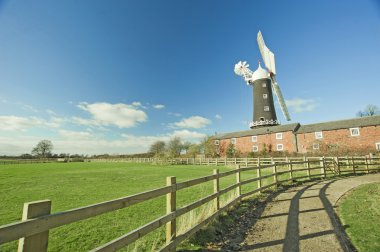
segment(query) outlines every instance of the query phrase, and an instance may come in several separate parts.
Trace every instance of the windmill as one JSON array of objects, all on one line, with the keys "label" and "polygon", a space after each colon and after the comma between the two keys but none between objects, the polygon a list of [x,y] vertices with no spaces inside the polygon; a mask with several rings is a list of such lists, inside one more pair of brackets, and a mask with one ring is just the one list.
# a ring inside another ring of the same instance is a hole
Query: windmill
[{"label": "windmill", "polygon": [[265,65],[266,70],[262,68],[260,62],[257,70],[253,72],[253,71],[249,69],[249,64],[245,61],[240,61],[235,65],[234,72],[238,75],[243,77],[247,84],[253,86],[253,104],[254,108],[253,117],[253,121],[249,124],[250,128],[261,126],[271,126],[278,125],[279,121],[277,119],[274,105],[272,89],[276,96],[283,114],[287,121],[290,121],[290,116],[279,86],[276,80],[276,71],[274,54],[266,46],[260,30],[257,36],[257,40],[261,55]]}]

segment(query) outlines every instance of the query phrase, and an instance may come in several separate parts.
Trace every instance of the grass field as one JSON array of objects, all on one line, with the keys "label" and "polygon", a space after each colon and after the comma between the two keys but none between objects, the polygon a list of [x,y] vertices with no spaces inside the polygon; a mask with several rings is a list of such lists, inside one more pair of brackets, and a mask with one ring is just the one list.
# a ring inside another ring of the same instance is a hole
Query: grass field
[{"label": "grass field", "polygon": [[[212,174],[212,170],[217,168],[222,172],[232,169],[224,166],[159,165],[123,163],[44,163],[36,164],[0,165],[0,171],[0,225],[7,224],[21,219],[23,203],[37,200],[48,199],[52,200],[52,213],[66,210],[113,199],[164,186],[167,176],[176,176],[178,182]],[[126,233],[164,214],[165,210],[165,197],[160,197],[134,206],[68,225],[51,230],[49,240],[49,251],[87,251]],[[177,208],[213,193],[212,181],[186,189],[177,192]],[[146,240],[137,242],[134,246],[138,246],[138,251],[150,251],[154,245],[164,243],[164,228],[160,229],[147,236]],[[221,189],[235,183],[235,175],[221,178]],[[0,251],[14,251],[17,246],[17,241],[0,246]],[[256,171],[242,172],[242,180],[257,176]],[[179,220],[179,230],[193,221],[184,215],[183,221]],[[257,182],[242,187],[243,193],[256,188]],[[272,172],[271,168],[262,170],[262,175],[268,174]],[[272,182],[272,177],[263,181],[263,186]],[[225,201],[232,195],[226,195],[221,199]],[[287,178],[289,174],[282,174],[280,178]],[[306,175],[302,173],[297,176]]]},{"label": "grass field", "polygon": [[358,251],[375,252],[380,251],[380,183],[374,183],[372,184],[362,185],[350,192],[342,201],[339,208],[339,215],[344,225],[347,225],[346,231],[355,247],[356,247]]}]

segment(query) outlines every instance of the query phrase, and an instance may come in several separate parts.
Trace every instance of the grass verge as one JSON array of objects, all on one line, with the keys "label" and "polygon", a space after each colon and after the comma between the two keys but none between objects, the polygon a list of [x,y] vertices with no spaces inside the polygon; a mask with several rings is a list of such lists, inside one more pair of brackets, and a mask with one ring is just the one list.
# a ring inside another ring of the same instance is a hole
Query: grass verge
[{"label": "grass verge", "polygon": [[380,217],[380,183],[373,183],[360,186],[356,188],[344,197],[339,205],[338,214],[345,228],[345,230],[354,245],[358,251],[375,252],[380,251],[380,227],[379,223]]}]

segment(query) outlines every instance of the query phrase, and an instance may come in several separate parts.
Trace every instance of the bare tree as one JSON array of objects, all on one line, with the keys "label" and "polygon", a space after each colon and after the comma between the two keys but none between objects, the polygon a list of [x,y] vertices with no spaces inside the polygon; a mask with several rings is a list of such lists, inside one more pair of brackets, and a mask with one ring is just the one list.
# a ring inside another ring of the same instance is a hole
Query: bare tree
[{"label": "bare tree", "polygon": [[363,111],[359,111],[357,114],[358,117],[362,117],[378,115],[380,114],[380,110],[379,109],[376,105],[370,104],[366,106]]},{"label": "bare tree", "polygon": [[172,157],[176,157],[180,156],[182,149],[182,143],[180,138],[178,137],[174,137],[168,142],[167,147],[167,151],[169,156]]},{"label": "bare tree", "polygon": [[50,155],[53,148],[53,145],[51,141],[49,140],[43,140],[39,142],[36,147],[33,148],[32,153],[33,155],[37,155],[38,156],[44,158]]},{"label": "bare tree", "polygon": [[164,141],[155,141],[150,147],[149,152],[154,153],[156,155],[160,155],[164,153],[165,151],[165,149],[166,145]]}]

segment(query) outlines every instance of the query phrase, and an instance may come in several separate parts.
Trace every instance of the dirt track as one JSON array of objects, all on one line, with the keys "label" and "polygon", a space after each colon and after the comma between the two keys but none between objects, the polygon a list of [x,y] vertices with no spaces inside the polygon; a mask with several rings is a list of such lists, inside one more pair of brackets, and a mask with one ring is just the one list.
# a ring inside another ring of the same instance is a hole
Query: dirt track
[{"label": "dirt track", "polygon": [[[321,251],[355,251],[355,250],[346,236],[335,212],[338,201],[346,192],[362,184],[376,182],[380,182],[380,174],[372,174],[356,177],[340,178],[329,180],[309,182],[300,186],[291,188],[278,194],[260,207],[256,205],[254,211],[243,218],[250,219],[251,226],[245,227],[243,233],[238,231],[240,224],[237,224],[232,231],[239,234],[234,237],[229,234],[223,234],[224,244],[216,250],[229,251]],[[248,223],[245,219],[244,223]]]}]

